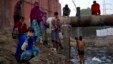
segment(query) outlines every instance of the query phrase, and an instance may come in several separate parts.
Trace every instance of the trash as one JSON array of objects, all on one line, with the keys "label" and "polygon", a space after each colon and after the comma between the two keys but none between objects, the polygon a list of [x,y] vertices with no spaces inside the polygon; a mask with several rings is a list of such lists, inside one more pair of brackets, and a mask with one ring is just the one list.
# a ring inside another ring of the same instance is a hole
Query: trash
[{"label": "trash", "polygon": [[92,61],[94,61],[103,62],[98,58],[94,57],[93,56]]}]

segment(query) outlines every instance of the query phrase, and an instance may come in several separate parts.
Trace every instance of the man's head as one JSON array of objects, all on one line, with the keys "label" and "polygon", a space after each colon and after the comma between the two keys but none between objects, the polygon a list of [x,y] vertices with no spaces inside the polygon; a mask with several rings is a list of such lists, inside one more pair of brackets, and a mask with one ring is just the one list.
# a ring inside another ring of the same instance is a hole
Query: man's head
[{"label": "man's head", "polygon": [[34,5],[35,6],[39,6],[39,2],[35,2]]},{"label": "man's head", "polygon": [[24,22],[25,19],[22,15],[21,20],[21,22]]},{"label": "man's head", "polygon": [[66,7],[68,7],[67,3],[65,6]]},{"label": "man's head", "polygon": [[47,13],[46,12],[42,12],[43,17],[44,16],[47,16]]},{"label": "man's head", "polygon": [[23,0],[19,0],[18,3],[18,4],[22,4],[23,2]]},{"label": "man's head", "polygon": [[27,35],[29,36],[33,36],[34,30],[33,28],[29,27],[27,31]]},{"label": "man's head", "polygon": [[79,40],[82,41],[82,36],[78,37],[75,37],[75,40]]},{"label": "man's head", "polygon": [[97,1],[93,1],[94,5],[96,2]]},{"label": "man's head", "polygon": [[54,16],[57,17],[58,17],[58,12],[54,12]]},{"label": "man's head", "polygon": [[77,37],[75,37],[76,42],[80,41],[79,40],[79,38]]},{"label": "man's head", "polygon": [[77,36],[76,38],[75,36],[75,40],[78,40]]},{"label": "man's head", "polygon": [[82,36],[81,37],[80,35],[79,40],[82,41]]}]

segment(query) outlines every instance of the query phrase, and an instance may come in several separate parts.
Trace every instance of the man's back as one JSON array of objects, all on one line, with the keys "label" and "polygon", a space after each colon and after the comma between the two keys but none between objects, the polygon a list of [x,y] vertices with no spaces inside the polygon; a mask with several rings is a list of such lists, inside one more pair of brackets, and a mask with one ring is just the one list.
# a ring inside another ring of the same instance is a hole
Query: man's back
[{"label": "man's back", "polygon": [[63,10],[63,16],[69,16],[70,12],[70,9],[68,7],[64,7]]},{"label": "man's back", "polygon": [[42,13],[39,7],[40,6],[33,6],[35,7],[31,9],[30,16],[30,20],[36,19],[34,20],[42,21]]},{"label": "man's back", "polygon": [[84,50],[85,45],[83,41],[78,40],[77,43],[77,45],[78,49],[82,51],[83,50]]},{"label": "man's back", "polygon": [[100,15],[100,5],[98,3],[94,3],[91,7],[92,15]]}]

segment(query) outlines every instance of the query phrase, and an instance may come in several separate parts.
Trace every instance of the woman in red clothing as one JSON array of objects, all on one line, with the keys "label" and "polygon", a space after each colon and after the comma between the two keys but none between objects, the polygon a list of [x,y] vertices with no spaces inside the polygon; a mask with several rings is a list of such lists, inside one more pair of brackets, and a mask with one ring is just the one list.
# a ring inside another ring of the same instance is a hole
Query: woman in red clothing
[{"label": "woman in red clothing", "polygon": [[91,7],[92,16],[93,15],[100,15],[101,14],[100,9],[100,5],[95,1],[93,1],[93,3]]}]

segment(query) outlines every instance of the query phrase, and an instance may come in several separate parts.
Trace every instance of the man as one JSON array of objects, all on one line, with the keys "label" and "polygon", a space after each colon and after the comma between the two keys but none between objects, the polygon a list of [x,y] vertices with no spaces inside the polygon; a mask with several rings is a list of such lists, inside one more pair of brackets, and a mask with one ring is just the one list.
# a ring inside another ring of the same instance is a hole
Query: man
[{"label": "man", "polygon": [[91,11],[92,15],[100,15],[101,14],[100,9],[100,5],[95,1],[93,1],[93,3],[91,7]]},{"label": "man", "polygon": [[17,43],[17,47],[16,51],[15,56],[16,59],[18,64],[27,63],[25,64],[30,64],[30,62],[29,62],[32,57],[33,59],[33,57],[38,55],[39,54],[39,50],[37,48],[33,49],[34,40],[33,35],[34,30],[32,28],[28,28],[28,30],[26,34],[21,34],[21,37],[20,35],[19,39]]},{"label": "man", "polygon": [[60,21],[58,17],[58,12],[55,12],[54,15],[55,18],[53,19],[51,23],[52,23],[51,31],[52,29],[51,34],[51,36],[53,44],[53,47],[56,48],[57,51],[60,46],[60,49],[63,49],[63,47],[62,47],[60,39],[59,34],[61,30],[61,26]]},{"label": "man", "polygon": [[67,4],[66,4],[64,8],[63,9],[63,16],[69,16],[70,14],[70,9]]},{"label": "man", "polygon": [[42,12],[39,7],[39,3],[37,1],[36,3],[35,1],[34,6],[31,10],[30,17],[30,23],[31,21],[30,25],[34,30],[35,42],[40,42],[40,39],[42,35],[41,33],[40,22],[43,21],[42,16]]},{"label": "man", "polygon": [[78,37],[80,38],[75,38],[76,40],[77,47],[79,56],[80,62],[80,64],[84,64],[84,50],[85,44],[82,38],[82,36]]},{"label": "man", "polygon": [[13,15],[14,21],[14,25],[12,34],[12,38],[17,39],[19,35],[19,29],[21,25],[20,18],[21,20],[22,14],[22,6],[23,2],[24,1],[20,0],[16,3],[14,10],[14,17]]}]

